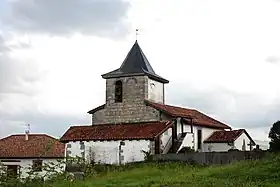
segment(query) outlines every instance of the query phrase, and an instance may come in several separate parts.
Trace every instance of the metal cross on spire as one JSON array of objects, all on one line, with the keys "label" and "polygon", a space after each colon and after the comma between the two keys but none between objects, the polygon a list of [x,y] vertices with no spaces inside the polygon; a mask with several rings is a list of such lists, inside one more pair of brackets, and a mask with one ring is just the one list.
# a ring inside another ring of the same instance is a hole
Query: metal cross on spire
[{"label": "metal cross on spire", "polygon": [[139,33],[139,29],[136,29],[136,41],[138,37],[137,36],[139,35],[138,31]]},{"label": "metal cross on spire", "polygon": [[29,133],[30,133],[30,124],[26,124],[26,131],[24,132]]}]

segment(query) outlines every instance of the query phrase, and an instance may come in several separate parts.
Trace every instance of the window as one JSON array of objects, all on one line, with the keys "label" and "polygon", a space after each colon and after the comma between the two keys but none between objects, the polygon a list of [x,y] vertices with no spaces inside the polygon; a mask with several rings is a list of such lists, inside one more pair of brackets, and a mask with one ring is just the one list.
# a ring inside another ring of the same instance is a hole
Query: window
[{"label": "window", "polygon": [[38,172],[42,171],[42,165],[43,161],[41,160],[33,160],[33,167],[32,165],[33,171]]},{"label": "window", "polygon": [[123,92],[122,94],[123,91],[122,86],[122,82],[123,81],[119,80],[117,82],[116,80],[115,87],[115,102],[117,103],[118,102],[122,102]]},{"label": "window", "polygon": [[86,149],[85,148],[84,142],[80,142],[80,149],[82,150]]},{"label": "window", "polygon": [[200,149],[201,149],[202,141],[202,130],[197,130],[197,148]]},{"label": "window", "polygon": [[67,144],[67,148],[71,148],[71,144],[69,144],[71,143]]}]

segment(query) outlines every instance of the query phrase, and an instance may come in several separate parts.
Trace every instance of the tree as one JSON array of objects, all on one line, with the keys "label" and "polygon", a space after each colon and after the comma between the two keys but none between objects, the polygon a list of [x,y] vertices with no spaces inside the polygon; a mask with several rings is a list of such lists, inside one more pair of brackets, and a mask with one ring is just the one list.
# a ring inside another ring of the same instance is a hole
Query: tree
[{"label": "tree", "polygon": [[269,137],[271,140],[269,144],[270,144],[270,148],[269,149],[273,152],[280,152],[280,121],[276,121],[278,122],[275,122],[271,128],[269,133]]}]

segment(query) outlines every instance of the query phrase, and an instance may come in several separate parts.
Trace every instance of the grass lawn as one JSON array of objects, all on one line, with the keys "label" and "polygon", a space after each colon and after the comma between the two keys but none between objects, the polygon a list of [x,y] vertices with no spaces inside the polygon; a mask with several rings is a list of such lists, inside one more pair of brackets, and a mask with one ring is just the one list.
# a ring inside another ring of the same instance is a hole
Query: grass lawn
[{"label": "grass lawn", "polygon": [[72,182],[58,181],[50,186],[57,187],[110,187],[133,186],[137,187],[160,186],[166,186],[177,187],[184,186],[197,187],[195,186],[204,187],[212,186],[219,187],[219,186],[223,187],[227,186],[232,187],[242,187],[263,186],[280,187],[280,156],[271,156],[263,160],[255,161],[246,161],[224,166],[200,167],[195,167],[180,163],[162,163],[158,164],[154,163],[149,163],[138,165],[133,168],[127,169],[123,171],[114,171],[89,177],[83,181]]}]

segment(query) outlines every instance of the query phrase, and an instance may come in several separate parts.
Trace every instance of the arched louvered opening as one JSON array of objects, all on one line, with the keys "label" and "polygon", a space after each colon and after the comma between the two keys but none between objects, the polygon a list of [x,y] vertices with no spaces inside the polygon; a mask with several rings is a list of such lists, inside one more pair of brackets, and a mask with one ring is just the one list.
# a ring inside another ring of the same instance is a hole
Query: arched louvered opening
[{"label": "arched louvered opening", "polygon": [[119,80],[117,82],[116,80],[115,87],[115,102],[117,103],[122,102],[123,94],[122,82],[123,81]]}]

